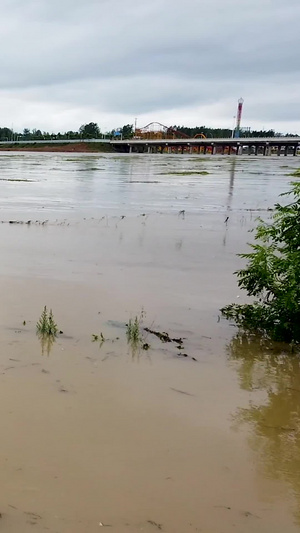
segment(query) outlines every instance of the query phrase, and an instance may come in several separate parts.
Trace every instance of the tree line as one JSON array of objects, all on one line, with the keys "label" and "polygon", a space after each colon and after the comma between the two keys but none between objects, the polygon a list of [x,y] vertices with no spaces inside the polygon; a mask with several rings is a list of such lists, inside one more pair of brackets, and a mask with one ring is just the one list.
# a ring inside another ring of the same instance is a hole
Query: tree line
[{"label": "tree line", "polygon": [[29,128],[24,128],[22,132],[18,132],[8,127],[0,127],[0,141],[5,141],[9,142],[14,141],[33,141],[37,140],[41,141],[43,140],[47,141],[56,140],[73,140],[92,139],[111,138],[115,137],[126,138],[132,138],[134,135],[134,130],[133,125],[127,124],[120,128],[114,129],[108,132],[102,133],[98,124],[94,122],[89,122],[91,123],[84,124],[76,131],[71,130],[64,132],[52,133],[33,128],[31,131]]},{"label": "tree line", "polygon": [[[133,138],[135,134],[133,124],[127,124],[107,132],[102,133],[98,124],[94,122],[81,125],[78,131],[71,131],[52,133],[33,128],[32,130],[28,128],[24,128],[22,132],[18,132],[8,127],[0,127],[0,141],[5,141],[9,142],[14,141],[33,141],[37,140],[41,141],[62,140],[60,141],[69,140],[96,139],[107,138],[115,138],[128,139]],[[208,139],[210,137],[217,138],[230,138],[232,135],[232,130],[227,128],[211,128],[204,126],[189,127],[176,125],[170,127],[169,131],[177,131],[191,138],[201,134],[205,135]],[[272,130],[245,130],[241,129],[240,137],[266,137],[283,136],[298,137],[298,135],[288,133],[286,134],[279,133]]]},{"label": "tree line", "polygon": [[[178,127],[177,125],[171,127],[172,130],[176,130],[181,132],[191,138],[195,137],[197,135],[204,134],[207,138],[211,137],[216,138],[230,138],[232,135],[232,129],[226,128],[211,128],[204,126],[188,127],[179,125]],[[255,137],[259,138],[264,137],[297,137],[299,136],[291,133],[284,134],[277,132],[273,129],[269,130],[252,130],[248,128],[245,129],[241,128],[240,133],[240,137]]]}]

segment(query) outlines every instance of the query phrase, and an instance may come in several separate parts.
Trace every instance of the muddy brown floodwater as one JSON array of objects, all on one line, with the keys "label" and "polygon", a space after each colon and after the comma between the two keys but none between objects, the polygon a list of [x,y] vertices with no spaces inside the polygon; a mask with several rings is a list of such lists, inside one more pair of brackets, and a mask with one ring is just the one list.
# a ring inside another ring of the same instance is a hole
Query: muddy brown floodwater
[{"label": "muddy brown floodwater", "polygon": [[[300,377],[298,357],[288,355],[284,346],[270,345],[242,337],[233,326],[219,318],[219,308],[229,302],[244,300],[232,273],[242,264],[235,254],[246,250],[257,215],[267,218],[280,193],[288,189],[289,173],[298,166],[296,158],[278,158],[116,155],[0,153],[1,322],[0,397],[1,442],[0,447],[0,529],[6,532],[94,533],[103,530],[119,533],[144,532],[266,533],[299,532],[300,520]],[[143,326],[184,340],[181,346],[173,342],[164,343],[152,333],[143,332],[149,350],[139,350],[127,344],[125,323],[143,311]],[[62,333],[52,345],[41,345],[34,328],[45,304],[51,309]],[[100,338],[92,343],[93,334]]]}]

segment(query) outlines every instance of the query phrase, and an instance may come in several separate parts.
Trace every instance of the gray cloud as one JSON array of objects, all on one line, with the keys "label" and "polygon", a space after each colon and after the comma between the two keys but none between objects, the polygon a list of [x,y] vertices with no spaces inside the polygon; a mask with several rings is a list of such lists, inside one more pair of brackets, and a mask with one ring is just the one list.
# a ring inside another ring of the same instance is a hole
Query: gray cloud
[{"label": "gray cloud", "polygon": [[237,98],[243,94],[245,101],[245,116],[255,128],[261,121],[279,130],[291,126],[300,130],[300,119],[294,111],[300,105],[298,45],[298,23],[300,16],[300,4],[298,0],[290,0],[286,3],[276,0],[159,0],[140,2],[134,0],[86,0],[82,3],[71,0],[2,0],[0,25],[3,47],[0,63],[0,113],[7,124],[14,122],[16,128],[26,124],[34,127],[33,120],[38,120],[37,127],[51,128],[55,117],[61,129],[78,128],[74,120],[96,120],[113,128],[115,120],[127,121],[137,114],[146,120],[151,114],[156,121],[163,115],[170,123],[177,123],[186,117],[187,122],[194,115],[208,124],[218,120],[214,113],[219,112],[219,123],[230,127]]}]

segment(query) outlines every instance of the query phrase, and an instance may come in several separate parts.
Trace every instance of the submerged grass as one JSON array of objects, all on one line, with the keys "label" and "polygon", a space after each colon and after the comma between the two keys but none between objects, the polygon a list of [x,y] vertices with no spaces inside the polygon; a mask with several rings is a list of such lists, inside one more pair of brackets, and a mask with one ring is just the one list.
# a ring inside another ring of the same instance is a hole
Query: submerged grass
[{"label": "submerged grass", "polygon": [[101,348],[103,344],[106,340],[102,332],[101,331],[100,335],[96,334],[92,334],[92,342],[99,342],[99,348]]},{"label": "submerged grass", "polygon": [[144,337],[144,333],[145,329],[143,327],[143,321],[145,314],[143,309],[138,317],[137,314],[133,320],[131,317],[126,325],[126,335],[128,344],[130,345],[133,353],[140,349],[145,350],[149,350],[150,346],[146,341]]},{"label": "submerged grass", "polygon": [[56,339],[58,332],[58,327],[55,321],[53,315],[51,308],[49,312],[45,305],[41,315],[36,325],[36,331],[41,343],[42,355],[46,352],[49,357],[52,346]]},{"label": "submerged grass", "polygon": [[140,322],[140,317],[139,319],[137,315],[134,319],[130,318],[126,327],[126,334],[128,343],[135,344],[133,345],[137,345],[140,343],[141,339]]},{"label": "submerged grass", "polygon": [[293,172],[288,175],[295,177],[300,177],[300,168],[298,169],[297,169]]},{"label": "submerged grass", "polygon": [[159,173],[162,175],[177,175],[182,176],[199,175],[208,175],[209,173],[208,171],[204,170],[200,171],[174,171]]},{"label": "submerged grass", "polygon": [[36,327],[37,331],[37,333],[44,336],[55,337],[57,336],[58,331],[58,327],[54,320],[52,309],[48,312],[47,308],[45,305],[44,308],[40,318],[37,323]]}]

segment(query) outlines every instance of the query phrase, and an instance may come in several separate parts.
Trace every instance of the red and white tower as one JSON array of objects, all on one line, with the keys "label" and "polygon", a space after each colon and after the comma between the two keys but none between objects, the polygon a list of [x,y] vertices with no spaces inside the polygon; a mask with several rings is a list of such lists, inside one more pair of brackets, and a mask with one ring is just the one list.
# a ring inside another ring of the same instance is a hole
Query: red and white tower
[{"label": "red and white tower", "polygon": [[236,138],[240,137],[240,127],[242,115],[243,105],[244,101],[241,97],[238,101],[237,114],[236,127],[235,132],[235,136]]}]

